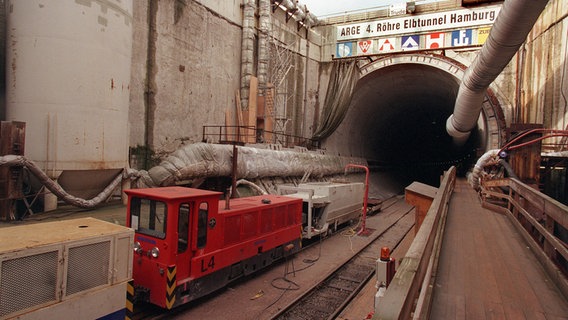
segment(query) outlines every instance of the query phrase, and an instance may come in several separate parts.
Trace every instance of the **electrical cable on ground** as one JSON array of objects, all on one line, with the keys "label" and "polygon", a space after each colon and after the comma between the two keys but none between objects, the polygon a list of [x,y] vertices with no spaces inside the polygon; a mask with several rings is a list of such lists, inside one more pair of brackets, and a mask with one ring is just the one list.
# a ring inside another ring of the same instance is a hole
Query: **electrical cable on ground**
[{"label": "electrical cable on ground", "polygon": [[[300,285],[286,277],[290,274],[293,274],[295,277],[296,272],[299,272],[307,269],[313,266],[319,260],[321,256],[321,252],[322,244],[324,237],[319,237],[319,245],[318,256],[313,259],[303,259],[302,262],[308,264],[301,268],[296,270],[294,264],[294,260],[292,259],[289,261],[287,256],[285,259],[285,263],[284,276],[275,278],[271,282],[271,286],[279,290],[282,290],[282,292],[278,298],[262,310],[261,313],[267,310],[274,305],[279,302],[286,292],[291,291],[295,291],[300,289]],[[283,281],[288,283],[288,287],[279,286],[274,283],[277,281]],[[290,262],[292,267],[292,271],[289,271],[289,262]]]},{"label": "electrical cable on ground", "polygon": [[357,231],[356,231],[360,224],[362,220],[362,218],[360,215],[357,224],[353,227],[349,227],[348,230],[341,232],[341,235],[348,238],[350,243],[350,249],[352,253],[355,253],[353,249],[353,244],[351,240],[352,237],[356,235],[357,235]]}]

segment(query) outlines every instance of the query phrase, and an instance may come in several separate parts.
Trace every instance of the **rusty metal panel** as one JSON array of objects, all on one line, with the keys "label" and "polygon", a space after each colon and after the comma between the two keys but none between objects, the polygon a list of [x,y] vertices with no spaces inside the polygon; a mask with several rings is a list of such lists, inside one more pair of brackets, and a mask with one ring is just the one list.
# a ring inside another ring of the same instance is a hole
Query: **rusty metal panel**
[{"label": "rusty metal panel", "polygon": [[[0,167],[0,219],[5,220],[12,219],[15,214],[15,199],[23,198],[23,180],[22,178],[23,168],[19,166],[11,167]],[[25,147],[25,122],[10,121],[2,121],[0,124],[0,156],[9,155],[24,155]]]},{"label": "rusty metal panel", "polygon": [[26,123],[18,121],[2,121],[0,124],[0,137],[1,141],[0,148],[0,155],[6,155],[10,154],[15,155],[24,155],[25,137],[25,131]]},{"label": "rusty metal panel", "polygon": [[[513,150],[509,153],[511,167],[521,181],[538,189],[540,178],[541,148],[541,142],[537,141],[524,147]],[[544,127],[538,124],[512,124],[509,132],[510,136],[509,141],[518,134],[530,129],[539,129]],[[513,144],[516,145],[531,141],[542,136],[542,133],[538,132],[526,136]]]}]

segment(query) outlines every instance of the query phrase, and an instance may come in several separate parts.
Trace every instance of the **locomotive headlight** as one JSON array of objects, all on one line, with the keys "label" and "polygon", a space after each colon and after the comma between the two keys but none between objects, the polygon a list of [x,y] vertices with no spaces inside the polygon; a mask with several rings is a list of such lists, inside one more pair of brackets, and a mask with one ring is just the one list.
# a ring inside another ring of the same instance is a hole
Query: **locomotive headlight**
[{"label": "locomotive headlight", "polygon": [[152,248],[151,252],[151,256],[154,258],[157,258],[159,255],[159,249],[157,247],[153,247],[155,248]]},{"label": "locomotive headlight", "polygon": [[140,242],[136,241],[134,244],[134,245],[133,249],[135,253],[139,253],[139,255],[142,251],[141,245]]}]

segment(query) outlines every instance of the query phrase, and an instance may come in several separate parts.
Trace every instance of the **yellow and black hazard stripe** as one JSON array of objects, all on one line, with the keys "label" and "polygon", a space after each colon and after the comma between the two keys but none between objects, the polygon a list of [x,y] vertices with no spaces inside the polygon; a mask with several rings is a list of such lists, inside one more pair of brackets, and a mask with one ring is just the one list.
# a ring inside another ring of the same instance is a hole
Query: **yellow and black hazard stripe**
[{"label": "yellow and black hazard stripe", "polygon": [[176,282],[177,267],[175,266],[170,266],[167,270],[167,278],[166,299],[166,305],[167,309],[171,309],[174,306],[176,298],[176,292],[177,280]]},{"label": "yellow and black hazard stripe", "polygon": [[126,307],[125,308],[125,320],[131,320],[133,316],[134,312],[134,282],[135,281],[131,280],[127,282]]}]

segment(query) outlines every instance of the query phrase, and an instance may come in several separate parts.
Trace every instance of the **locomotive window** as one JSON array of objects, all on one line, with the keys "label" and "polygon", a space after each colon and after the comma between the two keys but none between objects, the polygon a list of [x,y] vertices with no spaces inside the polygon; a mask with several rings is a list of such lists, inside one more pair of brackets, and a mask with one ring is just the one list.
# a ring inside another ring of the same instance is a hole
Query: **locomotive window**
[{"label": "locomotive window", "polygon": [[202,202],[199,206],[198,219],[197,242],[197,248],[201,248],[205,247],[207,239],[208,214],[208,203],[204,202]]},{"label": "locomotive window", "polygon": [[180,205],[178,219],[178,254],[186,251],[188,244],[189,224],[190,208],[190,204],[185,203]]},{"label": "locomotive window", "polygon": [[131,201],[130,213],[131,215],[131,227],[140,233],[163,239],[165,238],[166,232],[167,206],[164,202],[133,197]]}]

